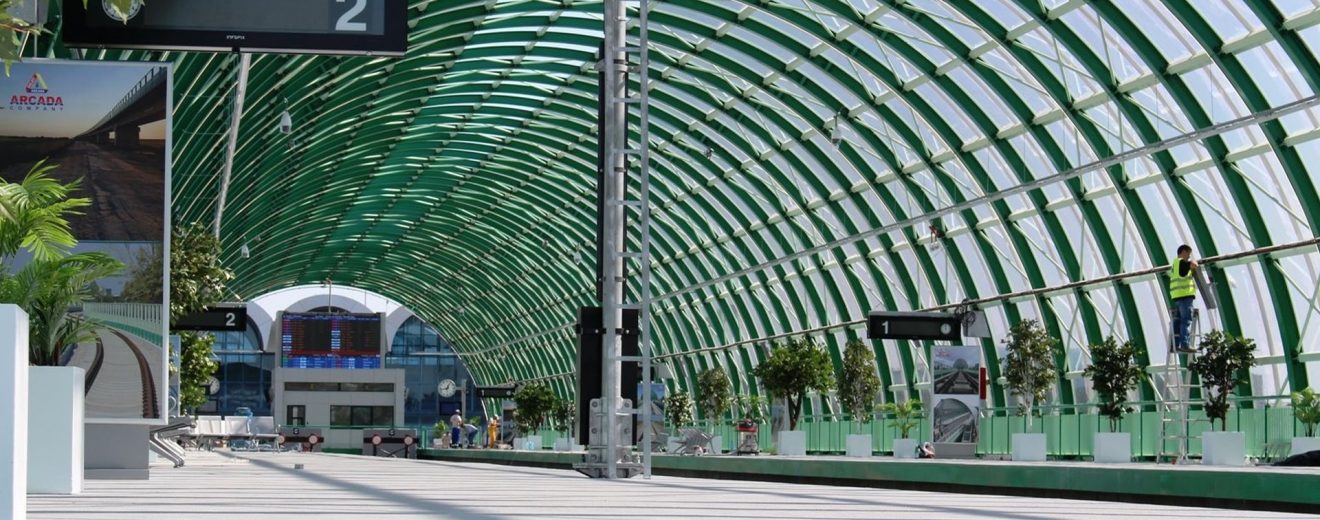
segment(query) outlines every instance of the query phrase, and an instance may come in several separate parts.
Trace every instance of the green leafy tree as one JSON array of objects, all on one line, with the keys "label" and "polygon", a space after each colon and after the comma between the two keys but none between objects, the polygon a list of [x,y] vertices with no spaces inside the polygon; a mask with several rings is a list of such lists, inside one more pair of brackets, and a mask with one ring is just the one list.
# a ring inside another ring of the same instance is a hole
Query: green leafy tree
[{"label": "green leafy tree", "polygon": [[1320,395],[1311,388],[1308,387],[1300,392],[1293,392],[1291,395],[1294,414],[1296,419],[1304,425],[1306,429],[1306,436],[1310,437],[1315,435],[1316,425],[1320,423]]},{"label": "green leafy tree", "polygon": [[676,428],[692,423],[694,419],[693,414],[694,403],[690,396],[687,392],[679,391],[665,397],[664,404],[664,412],[667,421]]},{"label": "green leafy tree", "polygon": [[768,415],[766,408],[766,400],[762,397],[758,395],[746,395],[738,397],[737,402],[740,412],[740,417],[746,420],[750,420],[759,424],[764,422]]},{"label": "green leafy tree", "polygon": [[1212,429],[1216,419],[1220,422],[1221,431],[1226,431],[1226,420],[1229,407],[1229,399],[1236,388],[1249,382],[1249,368],[1255,364],[1254,353],[1256,347],[1253,340],[1216,330],[1205,335],[1200,342],[1200,351],[1195,360],[1189,363],[1189,369],[1198,376],[1206,398],[1205,413],[1210,420]]},{"label": "green leafy tree", "polygon": [[726,373],[722,367],[715,367],[701,372],[697,375],[697,388],[699,395],[701,407],[708,422],[713,427],[716,422],[721,420],[733,403],[731,383]]},{"label": "green leafy tree", "polygon": [[1013,326],[1004,342],[1007,352],[1006,356],[1001,365],[1009,388],[1017,394],[1020,400],[1020,412],[1027,417],[1027,428],[1031,428],[1033,416],[1033,408],[1035,404],[1044,400],[1054,384],[1057,376],[1054,357],[1055,349],[1059,343],[1037,320],[1023,320]]},{"label": "green leafy tree", "polygon": [[838,379],[838,396],[844,409],[848,411],[853,420],[854,426],[859,432],[862,425],[871,421],[875,400],[880,390],[881,381],[876,372],[876,363],[874,353],[871,348],[860,340],[848,341],[845,347],[842,369]]},{"label": "green leafy tree", "polygon": [[523,386],[516,391],[513,399],[517,407],[516,412],[518,429],[525,436],[530,435],[540,430],[548,415],[553,412],[558,398],[548,385],[541,384],[528,384]]},{"label": "green leafy tree", "polygon": [[773,395],[783,398],[787,401],[790,421],[790,429],[794,431],[801,413],[803,400],[808,392],[826,392],[832,389],[834,384],[834,369],[828,353],[808,339],[800,338],[775,347],[768,358],[753,370],[753,374],[761,380],[763,386]]},{"label": "green leafy tree", "polygon": [[[220,262],[221,244],[208,227],[198,221],[174,228],[172,232],[170,258],[170,314],[171,324],[183,316],[221,302],[224,298],[227,283],[234,275]],[[179,334],[181,346],[179,374],[180,382],[180,404],[184,409],[192,410],[207,403],[207,385],[219,366],[213,355],[214,339],[213,335],[181,330]],[[148,273],[161,268],[147,266],[141,269]]]},{"label": "green leafy tree", "polygon": [[901,438],[905,439],[909,438],[910,431],[920,425],[919,422],[913,417],[921,410],[922,404],[919,400],[911,399],[905,402],[895,403],[885,403],[881,406],[883,411],[894,416],[894,422],[891,426],[899,432]]},{"label": "green leafy tree", "polygon": [[138,250],[136,257],[128,271],[128,279],[121,293],[122,300],[126,302],[151,303],[158,303],[163,301],[163,255],[159,245]]},{"label": "green leafy tree", "polygon": [[575,402],[570,399],[556,399],[552,412],[552,419],[556,427],[556,431],[566,435],[573,429],[577,411]]},{"label": "green leafy tree", "polygon": [[1084,371],[1085,376],[1091,378],[1094,389],[1100,402],[1099,408],[1101,415],[1108,418],[1111,432],[1115,432],[1124,414],[1130,410],[1126,406],[1126,400],[1129,393],[1139,382],[1143,376],[1143,371],[1136,361],[1137,349],[1131,342],[1120,343],[1115,337],[1109,336],[1102,343],[1090,346],[1091,364]]}]

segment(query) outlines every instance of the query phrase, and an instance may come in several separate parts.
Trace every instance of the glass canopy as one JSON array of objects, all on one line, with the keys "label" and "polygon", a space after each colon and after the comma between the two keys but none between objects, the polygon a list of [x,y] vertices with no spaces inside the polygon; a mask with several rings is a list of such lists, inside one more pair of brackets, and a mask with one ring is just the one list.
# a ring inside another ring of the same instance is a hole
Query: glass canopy
[{"label": "glass canopy", "polygon": [[[1320,258],[1316,240],[1320,217],[1320,109],[1292,109],[1320,90],[1320,11],[1312,1],[851,0],[657,1],[651,14],[651,130],[656,354],[673,367],[678,385],[690,388],[697,371],[720,364],[732,371],[739,392],[756,392],[750,371],[776,338],[808,332],[838,354],[845,340],[862,336],[868,310],[942,310],[970,300],[987,313],[994,336],[980,343],[988,360],[998,359],[1009,323],[1037,317],[1066,345],[1056,402],[1085,402],[1093,397],[1079,375],[1088,362],[1087,346],[1111,334],[1145,346],[1147,364],[1164,364],[1168,325],[1166,266],[1178,244],[1192,244],[1196,257],[1224,257],[1210,265],[1220,308],[1203,314],[1204,328],[1219,327],[1254,338],[1260,349],[1251,387],[1256,395],[1276,395],[1320,378]],[[326,279],[379,292],[404,303],[443,330],[483,384],[543,379],[570,393],[575,309],[594,298],[595,53],[601,41],[601,2],[586,1],[410,1],[410,48],[404,59],[254,55],[222,239],[242,296]],[[175,60],[174,221],[212,221],[239,59],[233,55],[93,51],[87,58]],[[927,385],[922,344],[875,342],[887,400],[915,394]],[[276,130],[285,109],[295,122],[291,135]],[[990,400],[1003,405],[1004,389],[995,382]]]}]

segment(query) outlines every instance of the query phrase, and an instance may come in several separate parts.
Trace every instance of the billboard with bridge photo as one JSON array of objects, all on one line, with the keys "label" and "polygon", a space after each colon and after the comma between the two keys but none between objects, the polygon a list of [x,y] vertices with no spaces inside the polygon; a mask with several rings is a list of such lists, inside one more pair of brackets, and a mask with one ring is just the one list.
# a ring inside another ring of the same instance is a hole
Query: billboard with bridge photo
[{"label": "billboard with bridge photo", "polygon": [[[84,367],[88,380],[85,407],[87,422],[163,424],[167,410],[167,328],[169,252],[171,69],[168,63],[99,62],[32,60],[14,64],[8,76],[0,75],[0,180],[19,184],[36,168],[54,166],[46,175],[62,183],[79,182],[73,197],[87,198],[89,203],[68,222],[78,245],[61,260],[38,262],[25,252],[0,260],[0,275],[44,273],[44,279],[78,279],[83,292],[80,305],[58,306],[62,312],[50,312],[54,325],[66,327],[68,342],[49,341],[38,344],[62,346],[43,350],[52,363]],[[88,284],[80,281],[95,272]]]},{"label": "billboard with bridge photo", "polygon": [[981,348],[974,346],[951,346],[937,345],[932,347],[931,360],[931,370],[933,377],[933,404],[929,412],[932,422],[932,436],[935,443],[977,443],[981,404],[979,395],[982,358]]}]

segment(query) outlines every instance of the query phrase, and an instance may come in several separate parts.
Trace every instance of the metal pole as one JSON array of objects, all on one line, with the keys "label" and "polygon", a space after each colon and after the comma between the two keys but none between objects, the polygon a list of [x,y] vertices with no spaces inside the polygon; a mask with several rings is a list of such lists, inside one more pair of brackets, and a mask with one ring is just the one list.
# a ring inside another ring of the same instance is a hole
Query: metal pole
[{"label": "metal pole", "polygon": [[617,478],[618,454],[621,443],[617,433],[621,393],[620,375],[621,369],[621,340],[624,266],[623,259],[625,219],[624,206],[626,195],[626,157],[622,150],[626,148],[627,128],[626,109],[622,101],[627,95],[624,71],[627,64],[625,7],[622,0],[607,0],[604,5],[604,32],[605,42],[602,62],[605,81],[605,127],[601,132],[605,141],[606,156],[604,177],[605,183],[604,261],[603,314],[604,331],[603,340],[604,355],[602,387],[603,410],[605,414],[605,435],[607,479]]},{"label": "metal pole", "polygon": [[233,111],[231,115],[231,125],[216,207],[214,219],[214,235],[220,239],[221,227],[235,156],[240,126],[241,114],[243,110],[251,56],[247,53],[240,53],[240,62]]}]

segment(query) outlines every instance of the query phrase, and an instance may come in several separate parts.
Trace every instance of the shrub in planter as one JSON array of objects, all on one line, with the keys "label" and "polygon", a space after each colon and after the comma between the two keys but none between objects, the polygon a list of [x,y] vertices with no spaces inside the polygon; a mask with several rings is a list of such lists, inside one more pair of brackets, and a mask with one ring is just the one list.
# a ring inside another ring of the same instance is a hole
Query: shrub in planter
[{"label": "shrub in planter", "polygon": [[709,427],[713,429],[716,424],[723,419],[724,414],[729,410],[733,402],[731,383],[723,368],[715,367],[699,373],[697,379],[697,389],[701,408]]},{"label": "shrub in planter", "polygon": [[1315,437],[1317,424],[1320,424],[1320,395],[1311,388],[1307,388],[1299,392],[1293,392],[1292,397],[1292,404],[1295,418],[1305,427],[1305,437],[1293,437],[1291,455],[1295,455],[1312,451],[1320,450],[1320,438]]},{"label": "shrub in planter", "polygon": [[1023,320],[1012,327],[1009,337],[1004,340],[1007,353],[1001,364],[1008,387],[1020,398],[1020,413],[1027,417],[1026,426],[1030,429],[1033,417],[1033,408],[1036,403],[1044,400],[1056,381],[1057,376],[1054,354],[1059,341],[1050,336],[1048,331],[1036,320]]},{"label": "shrub in planter", "polygon": [[530,384],[522,387],[515,394],[513,399],[517,407],[515,413],[517,420],[517,427],[520,433],[525,437],[532,435],[541,428],[546,418],[553,410],[558,398],[550,388],[543,384]]},{"label": "shrub in planter", "polygon": [[693,410],[694,404],[690,396],[686,392],[678,391],[665,397],[664,404],[664,411],[666,420],[675,428],[693,423]]},{"label": "shrub in planter", "polygon": [[1249,382],[1249,368],[1255,364],[1254,356],[1255,344],[1251,339],[1236,336],[1230,333],[1216,330],[1209,333],[1202,339],[1198,356],[1189,366],[1191,372],[1199,377],[1206,401],[1205,412],[1210,419],[1212,428],[1215,420],[1220,422],[1221,431],[1226,431],[1226,420],[1229,407],[1229,398],[1236,388]]},{"label": "shrub in planter", "polygon": [[1135,360],[1137,349],[1131,342],[1119,343],[1117,339],[1110,335],[1104,342],[1090,346],[1091,364],[1084,371],[1085,376],[1091,378],[1094,389],[1100,402],[1099,407],[1100,414],[1109,419],[1110,432],[1116,432],[1124,414],[1132,410],[1126,407],[1127,394],[1138,384],[1144,373]]},{"label": "shrub in planter", "polygon": [[894,456],[900,458],[915,458],[917,441],[909,438],[911,430],[919,426],[919,421],[913,417],[921,410],[922,403],[914,398],[905,402],[897,403],[886,403],[882,406],[882,410],[894,416],[893,428],[898,432],[899,438],[894,440],[893,447]]},{"label": "shrub in planter", "polygon": [[834,370],[829,354],[817,345],[805,338],[797,338],[775,347],[768,358],[753,370],[754,375],[761,380],[763,386],[774,396],[785,398],[788,406],[790,430],[795,430],[801,412],[803,400],[808,392],[825,392],[831,390],[834,384]]},{"label": "shrub in planter", "polygon": [[861,434],[861,426],[870,422],[873,417],[874,402],[880,390],[881,381],[876,372],[876,364],[873,350],[861,341],[855,340],[847,342],[844,352],[842,369],[838,378],[838,397],[844,409],[848,411],[852,419],[855,433],[847,437],[847,453],[851,456],[870,456],[872,452],[872,438],[870,434]]}]

